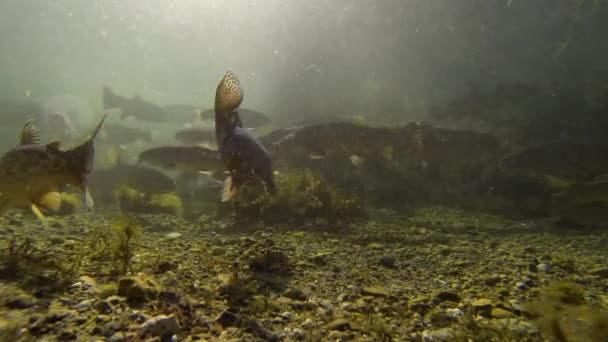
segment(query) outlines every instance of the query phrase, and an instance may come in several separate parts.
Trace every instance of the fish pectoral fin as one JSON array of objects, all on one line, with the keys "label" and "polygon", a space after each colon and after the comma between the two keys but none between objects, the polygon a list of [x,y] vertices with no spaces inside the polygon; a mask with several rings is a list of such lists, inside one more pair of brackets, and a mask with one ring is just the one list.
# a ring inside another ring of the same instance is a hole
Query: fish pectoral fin
[{"label": "fish pectoral fin", "polygon": [[47,219],[40,209],[35,203],[31,203],[31,209],[32,211],[39,220],[45,222],[47,221]]},{"label": "fish pectoral fin", "polygon": [[54,211],[58,211],[61,207],[61,202],[62,202],[60,193],[56,191],[50,191],[41,196],[36,202],[39,205],[46,209],[47,209]]},{"label": "fish pectoral fin", "polygon": [[236,196],[238,192],[238,189],[233,182],[233,178],[229,176],[224,182],[224,183],[221,195],[221,202],[225,202],[230,200]]},{"label": "fish pectoral fin", "polygon": [[83,191],[83,204],[85,209],[92,209],[94,206],[94,202],[89,190],[86,186]]}]

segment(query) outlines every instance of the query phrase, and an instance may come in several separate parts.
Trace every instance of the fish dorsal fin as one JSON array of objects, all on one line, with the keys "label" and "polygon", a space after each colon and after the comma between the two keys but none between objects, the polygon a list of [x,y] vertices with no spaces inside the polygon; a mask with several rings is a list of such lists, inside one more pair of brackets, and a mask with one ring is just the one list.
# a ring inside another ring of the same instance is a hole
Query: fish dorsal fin
[{"label": "fish dorsal fin", "polygon": [[97,136],[101,129],[107,116],[107,114],[104,114],[104,115],[96,127],[94,131],[89,139],[90,140],[92,140]]},{"label": "fish dorsal fin", "polygon": [[20,146],[29,145],[35,145],[40,143],[40,133],[38,129],[33,125],[33,120],[28,120],[25,124],[22,130],[20,137],[20,143],[19,141]]},{"label": "fish dorsal fin", "polygon": [[46,144],[46,147],[51,150],[59,150],[61,147],[61,142],[59,140],[55,140]]},{"label": "fish dorsal fin", "polygon": [[228,70],[218,85],[216,89],[214,110],[217,115],[226,115],[237,110],[243,100],[243,91],[238,78],[231,70]]}]

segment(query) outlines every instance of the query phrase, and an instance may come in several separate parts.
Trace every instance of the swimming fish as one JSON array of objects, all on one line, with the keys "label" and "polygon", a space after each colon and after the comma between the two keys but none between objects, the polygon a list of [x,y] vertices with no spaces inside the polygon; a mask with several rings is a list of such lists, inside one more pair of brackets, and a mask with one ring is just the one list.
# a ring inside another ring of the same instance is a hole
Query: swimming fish
[{"label": "swimming fish", "polygon": [[19,146],[12,149],[0,157],[0,209],[17,208],[29,208],[41,220],[45,219],[43,212],[47,210],[57,211],[61,205],[60,188],[66,185],[73,185],[82,189],[84,206],[88,208],[93,205],[87,186],[87,179],[93,167],[94,151],[94,139],[105,121],[105,115],[98,124],[91,137],[81,144],[71,149],[61,150],[59,141],[53,141],[45,145],[39,145],[39,134],[31,122],[27,122],[23,128]]},{"label": "swimming fish", "polygon": [[276,186],[273,179],[272,161],[269,153],[253,135],[245,128],[237,111],[243,100],[243,91],[237,76],[229,69],[216,87],[214,111],[215,109],[215,123],[216,139],[222,161],[230,176],[225,180],[221,198],[223,202],[227,201],[235,197],[239,189],[245,182],[256,179],[261,180],[267,192],[271,194],[276,192]]},{"label": "swimming fish", "polygon": [[131,98],[121,96],[114,93],[107,87],[103,87],[103,108],[106,109],[119,108],[121,111],[121,118],[133,117],[138,120],[142,121],[159,122],[168,122],[169,116],[165,109],[156,104],[142,98],[141,96],[137,95]]},{"label": "swimming fish", "polygon": [[221,170],[222,166],[218,151],[208,149],[198,145],[190,146],[161,146],[145,150],[140,153],[138,164],[145,163],[165,169],[170,170],[193,171],[216,171]]}]

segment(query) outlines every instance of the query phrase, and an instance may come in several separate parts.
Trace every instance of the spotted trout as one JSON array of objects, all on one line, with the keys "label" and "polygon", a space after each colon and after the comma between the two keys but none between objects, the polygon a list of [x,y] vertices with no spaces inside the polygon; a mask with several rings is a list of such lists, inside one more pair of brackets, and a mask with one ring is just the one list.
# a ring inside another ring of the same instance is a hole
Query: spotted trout
[{"label": "spotted trout", "polygon": [[215,124],[216,140],[222,162],[230,175],[225,181],[221,196],[223,203],[235,197],[240,187],[246,182],[252,180],[261,180],[267,192],[271,194],[276,192],[276,187],[273,178],[272,160],[269,153],[253,135],[243,126],[238,109],[243,100],[243,91],[237,76],[229,69],[220,81],[216,89],[214,110],[215,114]]},{"label": "spotted trout", "polygon": [[54,141],[44,145],[39,144],[39,134],[31,122],[26,123],[21,133],[19,145],[6,153],[0,159],[0,210],[11,208],[29,208],[41,220],[45,220],[44,211],[57,211],[61,205],[60,189],[66,185],[72,185],[81,189],[83,194],[83,201],[86,208],[91,207],[93,203],[87,188],[87,178],[93,168],[94,150],[94,139],[105,121],[105,115],[98,124],[91,137],[81,144],[71,149],[61,150],[59,141]]}]

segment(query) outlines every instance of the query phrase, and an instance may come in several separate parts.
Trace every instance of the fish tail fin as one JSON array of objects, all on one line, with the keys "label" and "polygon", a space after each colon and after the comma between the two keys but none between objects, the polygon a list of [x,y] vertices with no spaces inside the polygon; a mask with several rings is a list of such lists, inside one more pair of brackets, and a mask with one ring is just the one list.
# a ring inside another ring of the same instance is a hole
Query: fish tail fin
[{"label": "fish tail fin", "polygon": [[214,110],[217,116],[223,116],[231,113],[238,109],[243,100],[243,91],[238,78],[235,73],[230,70],[228,70],[220,81],[216,89]]},{"label": "fish tail fin", "polygon": [[40,221],[44,222],[48,221],[47,220],[46,216],[45,216],[37,205],[33,203],[31,203],[31,209],[34,214]]},{"label": "fish tail fin", "polygon": [[109,87],[105,86],[103,88],[102,100],[103,108],[106,109],[115,108],[120,106],[121,101],[121,97],[113,93],[113,92]]},{"label": "fish tail fin", "polygon": [[66,152],[72,175],[76,178],[77,184],[86,195],[87,189],[86,183],[88,174],[92,171],[95,152],[94,144],[94,140],[104,123],[106,116],[105,114],[96,127],[90,138],[80,145]]},{"label": "fish tail fin", "polygon": [[226,202],[230,200],[235,197],[238,193],[238,187],[235,185],[231,176],[229,176],[224,182],[224,183],[221,195],[221,202]]}]

